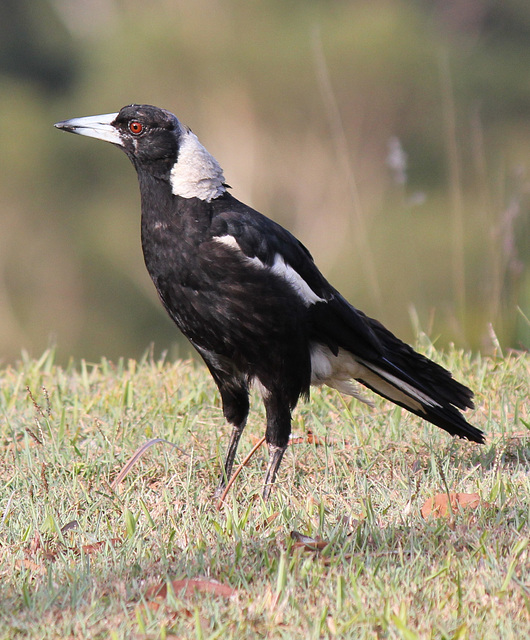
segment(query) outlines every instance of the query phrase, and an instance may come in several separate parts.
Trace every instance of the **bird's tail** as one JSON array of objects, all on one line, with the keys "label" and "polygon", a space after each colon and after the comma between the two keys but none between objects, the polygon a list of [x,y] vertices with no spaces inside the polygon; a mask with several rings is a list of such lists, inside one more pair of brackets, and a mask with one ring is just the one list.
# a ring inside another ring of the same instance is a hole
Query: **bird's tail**
[{"label": "bird's tail", "polygon": [[460,411],[473,407],[473,393],[469,388],[454,379],[449,371],[417,352],[401,341],[376,320],[368,319],[371,327],[383,347],[383,354],[377,359],[357,359],[363,366],[363,371],[357,380],[380,395],[454,435],[479,443],[484,443],[484,433],[468,423]]}]

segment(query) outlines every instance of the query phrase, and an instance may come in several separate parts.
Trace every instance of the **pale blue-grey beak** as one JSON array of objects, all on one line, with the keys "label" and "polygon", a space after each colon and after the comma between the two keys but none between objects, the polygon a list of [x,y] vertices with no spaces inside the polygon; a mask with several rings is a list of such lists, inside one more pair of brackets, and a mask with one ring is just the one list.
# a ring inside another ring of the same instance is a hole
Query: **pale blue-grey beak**
[{"label": "pale blue-grey beak", "polygon": [[54,126],[60,129],[77,134],[100,139],[120,146],[124,146],[118,131],[112,124],[118,115],[117,113],[106,114],[72,119],[56,123]]}]

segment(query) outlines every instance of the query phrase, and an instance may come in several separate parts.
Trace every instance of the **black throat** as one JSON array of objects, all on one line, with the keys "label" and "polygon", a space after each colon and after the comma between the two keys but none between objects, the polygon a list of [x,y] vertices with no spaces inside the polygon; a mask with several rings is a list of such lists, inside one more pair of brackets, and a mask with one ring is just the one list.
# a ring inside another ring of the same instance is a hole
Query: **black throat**
[{"label": "black throat", "polygon": [[139,170],[138,175],[140,185],[142,218],[141,225],[142,246],[146,267],[156,286],[160,276],[165,277],[171,273],[174,278],[178,273],[183,279],[191,268],[196,255],[196,248],[205,237],[211,224],[212,208],[210,203],[194,198],[185,198],[172,194],[170,181],[146,172]]}]

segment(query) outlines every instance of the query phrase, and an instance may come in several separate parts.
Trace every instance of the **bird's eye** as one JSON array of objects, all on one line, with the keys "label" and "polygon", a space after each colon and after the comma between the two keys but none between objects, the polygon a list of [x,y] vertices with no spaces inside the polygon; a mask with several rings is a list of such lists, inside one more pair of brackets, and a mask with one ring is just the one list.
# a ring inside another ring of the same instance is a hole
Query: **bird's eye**
[{"label": "bird's eye", "polygon": [[143,124],[137,121],[131,121],[128,126],[129,130],[132,134],[137,135],[141,134],[143,132],[144,128]]}]

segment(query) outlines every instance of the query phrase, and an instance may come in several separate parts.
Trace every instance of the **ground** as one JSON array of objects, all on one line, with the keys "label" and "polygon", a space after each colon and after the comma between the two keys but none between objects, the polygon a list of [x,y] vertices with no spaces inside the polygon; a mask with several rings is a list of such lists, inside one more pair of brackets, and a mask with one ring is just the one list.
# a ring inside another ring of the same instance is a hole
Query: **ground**
[{"label": "ground", "polygon": [[[486,358],[455,350],[440,353],[422,336],[418,348],[448,368],[476,392],[476,410],[468,413],[469,420],[488,434],[483,446],[455,439],[379,398],[374,409],[329,390],[314,390],[311,401],[298,405],[293,422],[293,441],[285,457],[270,501],[265,505],[259,496],[267,455],[261,446],[240,474],[221,506],[212,497],[229,435],[214,385],[203,365],[187,361],[169,363],[146,356],[142,361],[56,364],[51,350],[35,361],[25,355],[17,365],[0,368],[0,602],[0,638],[356,638],[400,638],[505,639],[530,637],[530,444],[528,392],[530,357],[524,353],[499,354]],[[239,463],[264,433],[263,409],[256,395],[238,458]],[[157,437],[174,444],[158,441],[143,449],[127,472],[126,464],[139,449]],[[437,500],[429,513],[429,498]]]}]

